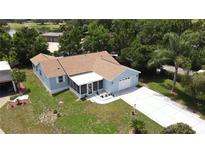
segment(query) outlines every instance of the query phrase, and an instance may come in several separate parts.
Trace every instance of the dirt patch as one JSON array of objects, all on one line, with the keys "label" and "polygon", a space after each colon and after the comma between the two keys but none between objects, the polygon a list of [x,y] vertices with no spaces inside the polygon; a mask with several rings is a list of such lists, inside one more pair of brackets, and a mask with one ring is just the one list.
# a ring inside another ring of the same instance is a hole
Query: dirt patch
[{"label": "dirt patch", "polygon": [[40,122],[45,125],[49,126],[53,126],[58,117],[58,113],[52,111],[48,111],[46,112],[41,114],[39,117]]}]

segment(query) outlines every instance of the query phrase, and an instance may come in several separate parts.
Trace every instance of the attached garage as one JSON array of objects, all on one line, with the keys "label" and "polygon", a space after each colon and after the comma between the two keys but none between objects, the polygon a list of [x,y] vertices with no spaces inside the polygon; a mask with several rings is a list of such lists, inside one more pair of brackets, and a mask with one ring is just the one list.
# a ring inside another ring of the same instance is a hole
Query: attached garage
[{"label": "attached garage", "polygon": [[130,86],[131,88],[131,81],[130,77],[128,77],[121,79],[119,82],[119,91],[125,89],[129,88]]}]

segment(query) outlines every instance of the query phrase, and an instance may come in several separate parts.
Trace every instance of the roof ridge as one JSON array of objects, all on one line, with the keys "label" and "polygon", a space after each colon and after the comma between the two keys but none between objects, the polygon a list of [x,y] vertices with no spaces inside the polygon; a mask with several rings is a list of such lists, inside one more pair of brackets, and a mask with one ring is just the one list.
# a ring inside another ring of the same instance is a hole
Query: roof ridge
[{"label": "roof ridge", "polygon": [[112,63],[112,64],[121,65],[121,64],[114,62],[104,58],[105,57],[101,57],[102,60]]},{"label": "roof ridge", "polygon": [[46,58],[49,60],[51,60],[47,57],[49,56],[43,53],[39,53],[41,54]]},{"label": "roof ridge", "polygon": [[68,75],[63,66],[57,57],[56,59],[62,68],[66,75]]},{"label": "roof ridge", "polygon": [[87,53],[82,54],[70,55],[62,58],[67,58],[79,56],[83,56],[95,54],[99,54],[103,52],[108,52],[106,51],[101,51],[97,52]]}]

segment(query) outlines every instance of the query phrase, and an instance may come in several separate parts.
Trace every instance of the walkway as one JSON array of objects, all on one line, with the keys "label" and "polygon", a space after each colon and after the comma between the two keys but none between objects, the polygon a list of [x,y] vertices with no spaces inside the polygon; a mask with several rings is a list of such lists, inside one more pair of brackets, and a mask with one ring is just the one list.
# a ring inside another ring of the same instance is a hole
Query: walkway
[{"label": "walkway", "polygon": [[148,88],[144,87],[138,89],[136,88],[132,88],[124,90],[118,93],[118,95],[110,99],[103,101],[99,99],[95,96],[90,98],[89,100],[93,102],[95,102],[99,104],[105,104],[110,103],[116,100],[121,99],[128,103],[130,105],[134,107],[141,112],[159,124],[164,127],[166,127],[172,124],[177,124],[175,123],[181,122],[185,123],[191,126],[196,132],[196,133],[205,134],[205,120],[203,120],[196,114],[188,110],[186,107],[179,104],[173,101],[169,98],[154,91]]},{"label": "walkway", "polygon": [[156,92],[145,87],[140,88],[134,91],[124,95],[121,95],[120,98],[122,99],[130,105],[134,107],[141,112],[162,126],[165,127],[169,126],[169,125],[181,122],[185,123],[191,126],[196,132],[196,133],[205,134],[205,120],[202,120],[197,114],[193,113],[185,108],[185,107],[173,101],[169,98]]}]

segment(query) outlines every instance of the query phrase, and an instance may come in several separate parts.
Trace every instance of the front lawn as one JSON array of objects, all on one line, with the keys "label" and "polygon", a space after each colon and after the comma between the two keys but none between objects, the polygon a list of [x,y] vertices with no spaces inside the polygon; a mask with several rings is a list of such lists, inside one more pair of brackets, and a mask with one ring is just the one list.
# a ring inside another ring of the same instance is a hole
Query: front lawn
[{"label": "front lawn", "polygon": [[[123,101],[119,100],[105,105],[101,105],[87,101],[78,100],[76,96],[72,92],[68,91],[63,92],[52,97],[45,89],[41,83],[33,73],[30,69],[26,71],[27,76],[27,80],[25,83],[26,87],[29,89],[30,93],[29,93],[32,104],[22,107],[15,109],[9,110],[4,107],[0,110],[0,127],[7,133],[128,133],[130,130],[130,122],[132,117],[131,113],[133,110],[133,108]],[[56,109],[62,113],[62,116],[57,119],[53,126],[45,126],[39,122],[39,115],[48,110],[54,110]],[[162,129],[162,127],[138,111],[136,115],[138,119],[145,122],[145,126],[149,133],[159,133]],[[63,101],[64,103],[60,109],[57,105],[59,101]]]},{"label": "front lawn", "polygon": [[163,78],[164,77],[157,76],[153,76],[155,77],[143,77],[143,79],[141,83],[141,85],[147,86],[149,88],[166,96],[179,103],[187,106],[187,107],[195,112],[197,112],[201,117],[201,118],[205,119],[205,106],[200,104],[195,104],[191,97],[186,94],[185,91],[185,90],[182,85],[178,82],[177,81],[176,88],[176,93],[171,93],[172,84],[172,80]]}]

